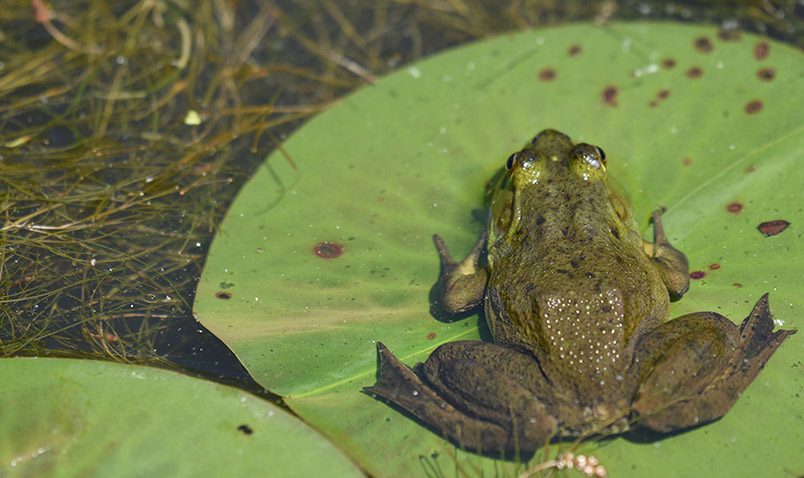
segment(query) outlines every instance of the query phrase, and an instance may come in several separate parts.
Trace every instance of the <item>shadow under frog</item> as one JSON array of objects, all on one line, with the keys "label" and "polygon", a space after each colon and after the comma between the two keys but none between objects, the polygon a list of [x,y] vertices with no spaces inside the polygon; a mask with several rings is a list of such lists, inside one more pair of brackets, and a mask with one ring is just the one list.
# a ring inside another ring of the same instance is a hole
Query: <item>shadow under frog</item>
[{"label": "shadow under frog", "polygon": [[653,214],[654,241],[643,241],[627,203],[606,183],[606,156],[600,148],[587,144],[573,144],[568,135],[545,129],[519,152],[511,155],[490,191],[487,227],[466,259],[454,261],[440,236],[433,236],[443,269],[438,283],[440,307],[456,317],[482,308],[492,341],[456,341],[439,346],[426,360],[411,369],[398,360],[382,343],[378,343],[380,368],[377,384],[364,390],[409,413],[462,448],[487,453],[531,453],[553,439],[619,433],[638,427],[663,434],[722,418],[780,345],[794,330],[774,331],[766,294],[761,297],[741,326],[714,312],[691,313],[668,321],[669,299],[681,297],[689,287],[688,259],[666,239],[659,211]]}]

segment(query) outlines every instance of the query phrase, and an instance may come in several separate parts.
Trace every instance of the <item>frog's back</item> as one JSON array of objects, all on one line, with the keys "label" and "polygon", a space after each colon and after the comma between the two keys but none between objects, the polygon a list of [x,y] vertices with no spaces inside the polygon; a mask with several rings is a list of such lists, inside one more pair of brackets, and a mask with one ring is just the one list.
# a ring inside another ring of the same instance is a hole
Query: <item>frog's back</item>
[{"label": "frog's back", "polygon": [[[633,338],[666,318],[669,299],[658,272],[641,248],[641,238],[632,225],[619,220],[609,204],[591,196],[576,196],[554,201],[540,197],[527,206],[535,214],[523,219],[512,243],[522,247],[494,250],[494,266],[490,280],[486,313],[489,326],[496,341],[529,350],[536,355],[542,365],[553,370],[554,374],[567,377],[571,386],[587,391],[615,386],[614,382],[630,364],[633,347]],[[505,281],[510,277],[522,278],[516,281]]]}]

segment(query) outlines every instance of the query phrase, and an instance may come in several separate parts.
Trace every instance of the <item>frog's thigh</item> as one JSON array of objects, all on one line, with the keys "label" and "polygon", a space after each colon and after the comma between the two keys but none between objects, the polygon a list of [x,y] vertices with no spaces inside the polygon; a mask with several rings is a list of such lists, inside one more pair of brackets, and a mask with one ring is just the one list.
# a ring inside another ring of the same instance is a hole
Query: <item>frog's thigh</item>
[{"label": "frog's thigh", "polygon": [[479,341],[459,341],[442,345],[432,353],[425,363],[417,367],[417,372],[431,384],[437,393],[465,414],[499,426],[507,431],[505,444],[497,443],[497,449],[516,450],[534,450],[542,446],[554,435],[557,426],[556,422],[536,396],[549,394],[548,385],[535,359],[531,356],[501,345]]},{"label": "frog's thigh", "polygon": [[783,340],[793,332],[783,330],[772,332],[773,324],[767,302],[767,296],[763,296],[740,326],[713,312],[702,312],[685,315],[661,325],[642,338],[637,346],[640,385],[633,406],[640,425],[663,432],[690,427],[722,417],[736,401],[741,393],[753,380]]}]

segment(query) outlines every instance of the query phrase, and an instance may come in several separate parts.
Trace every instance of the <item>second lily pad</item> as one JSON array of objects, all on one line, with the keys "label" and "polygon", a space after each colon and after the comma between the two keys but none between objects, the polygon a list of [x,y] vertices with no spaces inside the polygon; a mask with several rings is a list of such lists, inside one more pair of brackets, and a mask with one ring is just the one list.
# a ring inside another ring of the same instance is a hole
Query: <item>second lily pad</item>
[{"label": "second lily pad", "polygon": [[328,476],[350,478],[363,476],[360,470],[324,438],[286,412],[267,402],[235,388],[154,368],[87,360],[42,358],[9,358],[0,360],[0,470],[1,477],[86,477],[149,476],[189,477],[204,476]]}]

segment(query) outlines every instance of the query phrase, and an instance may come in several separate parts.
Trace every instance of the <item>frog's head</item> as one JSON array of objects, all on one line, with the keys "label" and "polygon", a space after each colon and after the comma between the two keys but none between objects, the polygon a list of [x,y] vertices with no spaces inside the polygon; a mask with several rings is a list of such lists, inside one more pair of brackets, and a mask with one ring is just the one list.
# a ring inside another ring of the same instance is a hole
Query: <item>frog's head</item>
[{"label": "frog's head", "polygon": [[566,203],[591,194],[604,199],[611,196],[607,193],[605,155],[600,148],[586,143],[574,144],[568,136],[555,130],[548,129],[541,132],[521,150],[508,157],[505,169],[500,171],[487,186],[487,199],[495,226],[490,229],[489,241],[494,244],[499,236],[513,239],[523,216],[531,215],[535,209],[562,209]]},{"label": "frog's head", "polygon": [[522,150],[509,156],[506,165],[509,183],[516,189],[521,189],[531,184],[535,184],[548,177],[558,175],[562,176],[568,172],[572,175],[584,181],[595,182],[605,179],[606,175],[606,156],[601,148],[585,143],[573,144],[568,136],[555,130],[548,129],[537,134],[529,144]]}]

